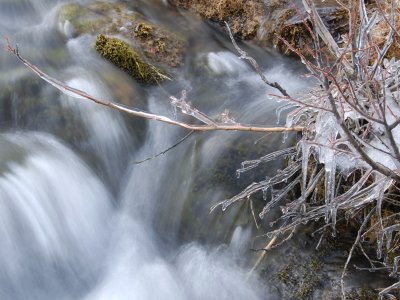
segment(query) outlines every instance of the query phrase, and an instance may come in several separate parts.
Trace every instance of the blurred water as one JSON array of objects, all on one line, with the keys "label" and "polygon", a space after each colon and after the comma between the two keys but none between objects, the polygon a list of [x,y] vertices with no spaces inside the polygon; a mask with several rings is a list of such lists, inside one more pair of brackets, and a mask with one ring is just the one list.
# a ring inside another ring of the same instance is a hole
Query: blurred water
[{"label": "blurred water", "polygon": [[[242,135],[238,133],[211,133],[193,136],[168,154],[139,165],[133,163],[165,149],[186,134],[182,130],[157,123],[138,120],[128,120],[118,113],[62,95],[39,80],[7,53],[0,53],[0,104],[2,108],[0,162],[0,299],[86,299],[259,299],[268,297],[255,280],[246,280],[246,257],[254,227],[250,221],[235,223],[235,210],[225,214],[209,214],[210,205],[231,195],[247,182],[236,184],[234,171],[241,161],[223,161],[235,152],[234,160],[253,158],[252,146],[262,135]],[[145,88],[135,83],[126,75],[97,56],[92,47],[95,37],[88,35],[72,38],[57,21],[58,11],[64,1],[36,0],[2,0],[0,4],[0,34],[8,36],[19,45],[21,53],[51,75],[95,96],[111,100],[121,93],[129,104],[172,117],[173,111],[168,102],[169,95],[177,95],[186,88],[191,103],[215,118],[228,107],[234,117],[245,123],[276,124],[275,111],[279,104],[268,99],[269,92],[249,67],[234,54],[225,33],[167,8],[165,1],[130,1],[132,8],[138,7],[152,21],[166,22],[188,38],[189,44],[183,66],[174,75],[174,81],[159,87]],[[265,65],[272,80],[287,80],[292,93],[304,87],[288,61],[247,45],[248,49]],[[270,135],[262,147],[263,153],[284,146],[280,135]],[[219,179],[221,184],[214,184],[219,173],[231,176]],[[249,151],[235,151],[238,145]]]}]

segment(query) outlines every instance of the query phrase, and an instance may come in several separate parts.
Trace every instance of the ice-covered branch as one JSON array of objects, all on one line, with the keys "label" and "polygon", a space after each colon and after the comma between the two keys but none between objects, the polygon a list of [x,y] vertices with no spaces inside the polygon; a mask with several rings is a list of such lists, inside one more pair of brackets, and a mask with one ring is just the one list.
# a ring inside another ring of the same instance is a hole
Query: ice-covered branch
[{"label": "ice-covered branch", "polygon": [[185,113],[203,122],[206,125],[198,125],[182,122],[160,115],[155,114],[134,108],[125,106],[118,103],[96,98],[93,96],[81,90],[69,86],[51,77],[47,74],[20,55],[18,48],[14,48],[7,39],[7,50],[12,53],[26,66],[38,75],[42,79],[52,85],[65,94],[74,98],[82,99],[92,101],[98,104],[127,114],[133,116],[161,122],[180,127],[194,131],[234,131],[257,132],[280,132],[301,131],[304,129],[300,126],[290,127],[283,127],[257,126],[229,122],[225,123],[219,123],[214,121],[209,117],[191,106],[182,99],[180,100],[172,97],[172,104],[179,108]]},{"label": "ice-covered branch", "polygon": [[[354,215],[361,220],[358,233],[342,273],[342,299],[346,298],[344,279],[349,262],[357,246],[361,248],[364,234],[375,235],[377,254],[383,269],[388,270],[392,276],[399,277],[398,264],[400,260],[400,223],[397,218],[384,217],[383,212],[398,215],[392,206],[400,207],[400,201],[389,198],[395,187],[400,191],[400,73],[400,61],[386,57],[392,52],[395,33],[400,37],[397,12],[399,8],[397,1],[384,2],[377,0],[378,10],[371,11],[364,1],[349,0],[345,7],[349,15],[349,31],[335,40],[320,16],[312,0],[302,0],[309,17],[303,17],[303,24],[314,43],[313,55],[311,59],[282,37],[278,37],[293,53],[297,54],[318,84],[300,97],[274,95],[289,105],[294,109],[287,114],[286,126],[304,126],[303,133],[296,147],[278,151],[253,160],[244,162],[238,171],[238,175],[257,167],[281,155],[287,155],[287,166],[275,176],[259,182],[255,182],[233,197],[216,204],[224,209],[233,204],[254,197],[257,192],[263,191],[265,203],[259,215],[262,219],[271,208],[280,206],[282,215],[270,225],[275,227],[266,235],[277,245],[290,238],[297,227],[320,218],[325,220],[324,230],[330,227],[334,234],[337,222]],[[265,83],[270,86],[257,65],[238,47],[229,31],[233,43],[242,58],[248,59]],[[399,282],[381,291],[380,297],[387,295],[400,285]],[[382,40],[382,28],[386,26],[387,37]],[[326,48],[331,53],[324,56]],[[389,255],[394,257],[393,261],[388,259]],[[370,222],[374,216],[374,223]]]}]

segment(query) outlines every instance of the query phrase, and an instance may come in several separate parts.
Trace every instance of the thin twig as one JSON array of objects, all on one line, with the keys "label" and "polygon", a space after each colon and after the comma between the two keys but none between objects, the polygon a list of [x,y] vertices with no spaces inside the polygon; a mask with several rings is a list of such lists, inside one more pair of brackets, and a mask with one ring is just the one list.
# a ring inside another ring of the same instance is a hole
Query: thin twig
[{"label": "thin twig", "polygon": [[194,133],[194,131],[191,131],[187,134],[181,139],[178,142],[164,150],[155,155],[154,155],[143,160],[133,162],[133,164],[140,164],[158,157],[165,154],[169,151],[176,147],[182,143]]}]

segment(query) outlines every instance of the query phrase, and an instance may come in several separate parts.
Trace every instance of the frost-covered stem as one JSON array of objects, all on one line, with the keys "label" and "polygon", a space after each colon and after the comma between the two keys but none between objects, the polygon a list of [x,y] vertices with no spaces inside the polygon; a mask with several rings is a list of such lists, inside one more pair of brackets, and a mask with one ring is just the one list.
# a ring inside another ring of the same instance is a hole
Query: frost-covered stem
[{"label": "frost-covered stem", "polygon": [[[392,290],[397,289],[400,287],[400,282],[397,282],[392,285],[386,288],[380,292],[379,293],[379,300],[384,299],[384,296]],[[397,299],[392,297],[391,299]]]},{"label": "frost-covered stem", "polygon": [[374,207],[368,214],[364,219],[362,224],[359,229],[358,232],[356,239],[351,248],[342,272],[341,279],[341,285],[342,299],[344,300],[346,299],[345,290],[344,279],[348,265],[352,257],[354,251],[356,247],[359,243],[361,238],[362,232],[365,228],[376,209],[376,207]]},{"label": "frost-covered stem", "polygon": [[286,101],[291,102],[303,107],[307,107],[328,112],[331,112],[331,110],[325,107],[320,106],[311,104],[312,103],[305,102],[295,98],[289,97],[284,97],[276,95],[272,95],[275,97]]}]

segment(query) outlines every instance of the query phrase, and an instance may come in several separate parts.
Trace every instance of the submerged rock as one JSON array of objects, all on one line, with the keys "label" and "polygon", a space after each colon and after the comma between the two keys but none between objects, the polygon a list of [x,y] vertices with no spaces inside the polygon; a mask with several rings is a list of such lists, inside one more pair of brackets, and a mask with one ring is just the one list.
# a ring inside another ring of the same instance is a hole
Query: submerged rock
[{"label": "submerged rock", "polygon": [[145,83],[156,83],[164,80],[166,77],[162,72],[153,66],[142,60],[137,52],[125,42],[117,38],[107,37],[102,34],[97,36],[95,49],[99,54],[130,75],[135,79]]}]

